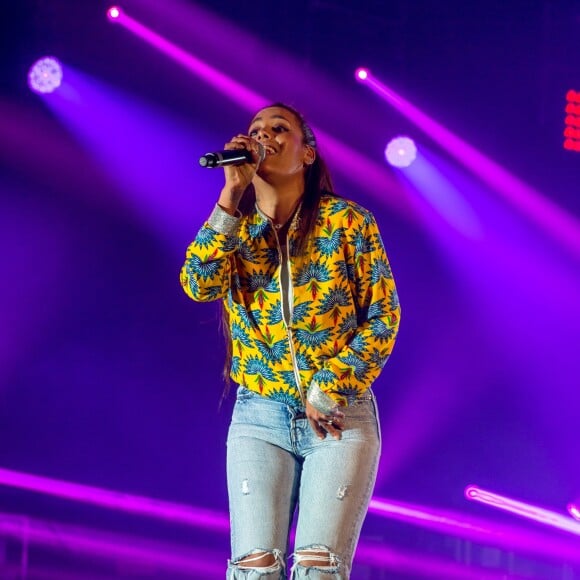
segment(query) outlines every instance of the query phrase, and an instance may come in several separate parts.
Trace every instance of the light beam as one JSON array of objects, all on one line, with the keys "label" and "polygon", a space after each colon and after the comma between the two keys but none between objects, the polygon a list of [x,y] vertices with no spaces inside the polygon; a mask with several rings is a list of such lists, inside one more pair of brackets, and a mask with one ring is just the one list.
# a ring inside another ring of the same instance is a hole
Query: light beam
[{"label": "light beam", "polygon": [[552,511],[520,501],[482,489],[475,485],[469,485],[465,490],[465,496],[471,501],[476,501],[496,508],[573,534],[580,535],[580,523],[571,520],[567,517]]},{"label": "light beam", "polygon": [[574,252],[575,256],[580,256],[580,223],[574,216],[566,212],[530,186],[439,123],[384,84],[367,70],[367,75],[363,83],[408,119],[442,147],[452,156],[473,172],[477,177],[490,186],[552,237]]}]

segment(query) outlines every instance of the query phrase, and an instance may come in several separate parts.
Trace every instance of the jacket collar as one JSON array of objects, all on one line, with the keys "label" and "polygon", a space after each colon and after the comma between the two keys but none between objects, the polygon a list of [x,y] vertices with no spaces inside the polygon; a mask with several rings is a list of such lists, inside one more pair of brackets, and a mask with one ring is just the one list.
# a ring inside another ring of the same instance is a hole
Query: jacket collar
[{"label": "jacket collar", "polygon": [[[289,228],[289,231],[293,231],[297,229],[299,225],[300,220],[300,216],[302,205],[302,200],[298,205],[292,216],[291,221]],[[264,222],[269,223],[273,230],[275,228],[274,224],[271,219],[262,212],[256,202],[255,207],[255,217],[256,215],[259,222]]]}]

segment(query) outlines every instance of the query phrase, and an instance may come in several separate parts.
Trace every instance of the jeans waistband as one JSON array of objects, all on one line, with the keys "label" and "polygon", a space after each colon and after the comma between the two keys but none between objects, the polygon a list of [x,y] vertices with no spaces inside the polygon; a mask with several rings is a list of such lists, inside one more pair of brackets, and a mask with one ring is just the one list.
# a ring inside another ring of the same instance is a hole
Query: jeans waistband
[{"label": "jeans waistband", "polygon": [[[237,396],[242,398],[249,397],[255,397],[273,401],[277,399],[262,395],[243,386],[239,386],[237,392]],[[368,390],[358,396],[347,397],[349,406],[360,402],[372,400],[374,396],[372,390],[369,388]],[[289,405],[296,411],[296,418],[305,418],[306,416],[303,407],[299,406]]]}]

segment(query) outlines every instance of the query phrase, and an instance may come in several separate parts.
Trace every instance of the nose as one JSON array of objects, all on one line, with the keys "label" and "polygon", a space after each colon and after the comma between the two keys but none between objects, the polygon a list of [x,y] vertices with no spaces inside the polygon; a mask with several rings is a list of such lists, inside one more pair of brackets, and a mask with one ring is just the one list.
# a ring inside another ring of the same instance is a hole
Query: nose
[{"label": "nose", "polygon": [[260,141],[264,139],[269,139],[269,134],[266,128],[262,128],[258,130],[258,131],[255,138],[256,140]]}]

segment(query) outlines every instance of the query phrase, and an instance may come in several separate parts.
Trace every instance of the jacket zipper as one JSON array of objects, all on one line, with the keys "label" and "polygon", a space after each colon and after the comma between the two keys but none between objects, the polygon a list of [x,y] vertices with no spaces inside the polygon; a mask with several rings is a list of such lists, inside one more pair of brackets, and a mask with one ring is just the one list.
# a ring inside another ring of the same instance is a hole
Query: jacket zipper
[{"label": "jacket zipper", "polygon": [[[272,228],[275,234],[278,248],[280,267],[279,276],[278,274],[279,281],[281,300],[282,318],[287,334],[295,379],[302,404],[305,405],[305,401],[304,394],[302,389],[300,376],[294,348],[292,330],[286,321],[284,314],[284,286],[282,278],[282,263],[284,259],[277,231],[272,224]],[[289,253],[289,229],[286,235],[286,249],[287,257],[286,261],[287,267],[288,289],[288,308],[290,321],[292,320],[293,314],[293,293],[291,265]]]}]

